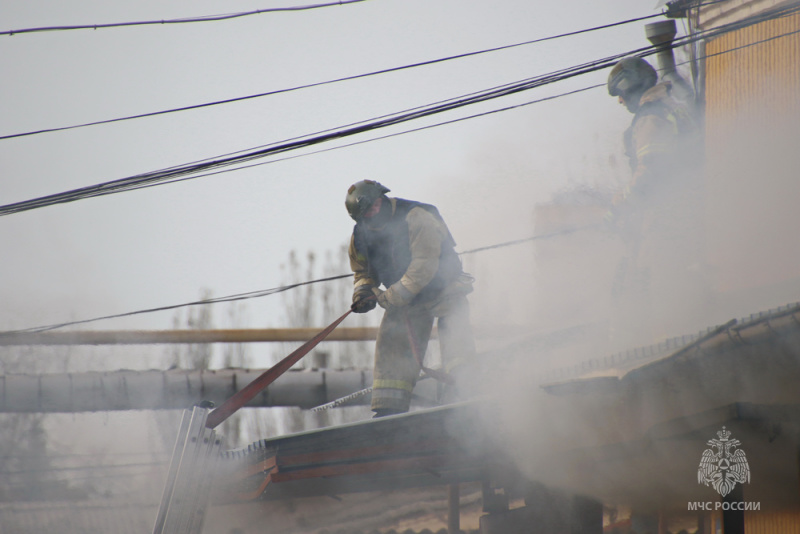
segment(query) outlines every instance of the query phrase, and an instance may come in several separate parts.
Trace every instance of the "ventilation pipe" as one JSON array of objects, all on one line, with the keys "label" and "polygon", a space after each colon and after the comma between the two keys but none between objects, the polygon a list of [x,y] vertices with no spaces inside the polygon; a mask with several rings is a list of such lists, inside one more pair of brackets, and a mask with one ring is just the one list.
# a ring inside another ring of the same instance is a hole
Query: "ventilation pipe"
[{"label": "ventilation pipe", "polygon": [[687,103],[694,103],[694,92],[691,85],[677,72],[674,55],[671,45],[677,33],[675,20],[670,19],[645,25],[646,38],[657,48],[658,69],[661,80],[672,82],[674,97]]}]

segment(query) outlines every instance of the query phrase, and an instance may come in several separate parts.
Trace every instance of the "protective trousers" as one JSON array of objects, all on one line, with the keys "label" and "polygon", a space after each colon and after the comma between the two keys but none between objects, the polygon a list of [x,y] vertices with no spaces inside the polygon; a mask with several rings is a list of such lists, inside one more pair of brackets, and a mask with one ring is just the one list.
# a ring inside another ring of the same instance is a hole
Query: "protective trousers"
[{"label": "protective trousers", "polygon": [[[438,334],[442,358],[448,372],[457,367],[471,362],[475,357],[475,346],[469,322],[469,309],[466,293],[449,287],[444,290],[440,296],[428,302],[399,307],[390,307],[385,311],[380,327],[376,343],[372,399],[372,410],[385,410],[399,413],[408,411],[414,386],[418,378],[434,322],[438,318]],[[415,356],[411,343],[414,343],[419,360]]]}]

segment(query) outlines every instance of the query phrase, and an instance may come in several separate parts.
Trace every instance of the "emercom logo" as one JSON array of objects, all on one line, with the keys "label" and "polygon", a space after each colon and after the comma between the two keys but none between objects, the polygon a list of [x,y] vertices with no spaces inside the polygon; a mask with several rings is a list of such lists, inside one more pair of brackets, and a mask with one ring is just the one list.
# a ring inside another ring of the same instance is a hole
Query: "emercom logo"
[{"label": "emercom logo", "polygon": [[742,444],[737,439],[731,438],[731,432],[724,427],[717,434],[718,438],[709,440],[706,444],[711,447],[703,452],[698,469],[698,484],[710,485],[723,497],[729,494],[737,484],[750,483],[750,471],[744,450],[738,447]]}]

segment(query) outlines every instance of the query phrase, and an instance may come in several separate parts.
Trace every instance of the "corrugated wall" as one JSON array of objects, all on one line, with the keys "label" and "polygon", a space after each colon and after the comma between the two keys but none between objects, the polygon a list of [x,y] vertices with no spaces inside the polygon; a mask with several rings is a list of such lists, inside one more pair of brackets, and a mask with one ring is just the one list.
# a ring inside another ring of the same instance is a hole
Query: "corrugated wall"
[{"label": "corrugated wall", "polygon": [[759,307],[776,305],[780,298],[791,299],[800,295],[800,249],[796,243],[796,228],[800,227],[800,211],[797,207],[800,189],[797,171],[800,166],[800,29],[800,13],[740,29],[710,41],[706,45],[705,114],[707,237],[711,282],[726,310],[740,311],[749,306]]},{"label": "corrugated wall", "polygon": [[748,534],[800,534],[800,513],[780,513],[758,512],[745,512],[745,532]]},{"label": "corrugated wall", "polygon": [[707,44],[706,76],[707,124],[711,140],[717,132],[713,130],[724,124],[731,115],[746,114],[761,117],[763,125],[768,126],[771,121],[786,114],[800,111],[800,32],[800,13],[762,23],[720,36]]}]

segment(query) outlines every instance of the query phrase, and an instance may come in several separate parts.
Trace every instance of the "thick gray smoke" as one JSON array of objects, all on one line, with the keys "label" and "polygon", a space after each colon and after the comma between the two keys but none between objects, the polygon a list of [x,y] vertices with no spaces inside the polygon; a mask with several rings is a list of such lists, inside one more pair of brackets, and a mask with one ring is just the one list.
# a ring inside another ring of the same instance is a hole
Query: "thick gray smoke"
[{"label": "thick gray smoke", "polygon": [[[626,429],[653,426],[663,415],[642,413],[637,406],[619,406],[598,390],[579,395],[556,396],[541,389],[541,384],[580,376],[574,365],[593,360],[600,367],[613,368],[607,357],[620,352],[656,344],[675,337],[693,335],[726,321],[800,300],[800,258],[795,235],[800,216],[796,204],[800,191],[796,170],[800,165],[796,142],[800,137],[800,116],[791,114],[767,125],[761,117],[716,117],[706,130],[706,164],[693,169],[687,188],[679,196],[660,198],[658,218],[634,252],[624,236],[602,222],[616,184],[609,171],[617,172],[625,182],[626,165],[609,165],[625,157],[609,149],[602,174],[594,164],[603,158],[590,158],[585,175],[606,177],[557,187],[543,181],[540,169],[522,167],[493,173],[493,181],[465,179],[491,207],[475,202],[473,231],[455,235],[459,243],[492,242],[490,235],[505,234],[515,238],[578,229],[555,237],[467,258],[466,265],[478,279],[471,303],[480,348],[486,357],[478,387],[496,401],[485,420],[494,429],[501,418],[506,448],[527,478],[589,494],[602,488],[603,477],[611,474],[615,460],[648,475],[651,481],[663,479],[665,464],[646,465]],[[696,470],[696,451],[689,444],[673,442],[648,450],[648,459],[685,456],[689,471]],[[696,386],[703,398],[675,399],[678,407],[673,415],[691,415],[700,407],[728,403]],[[761,384],[736,376],[742,395],[762,396]],[[609,459],[604,444],[629,442],[615,453],[624,457]],[[654,485],[638,487],[632,479],[626,491],[650,492]],[[607,129],[602,135],[621,138],[622,130]],[[573,154],[574,143],[562,151]],[[571,370],[571,375],[558,374],[558,370]],[[659,507],[653,494],[652,510]],[[559,452],[579,448],[581,453]]]}]

